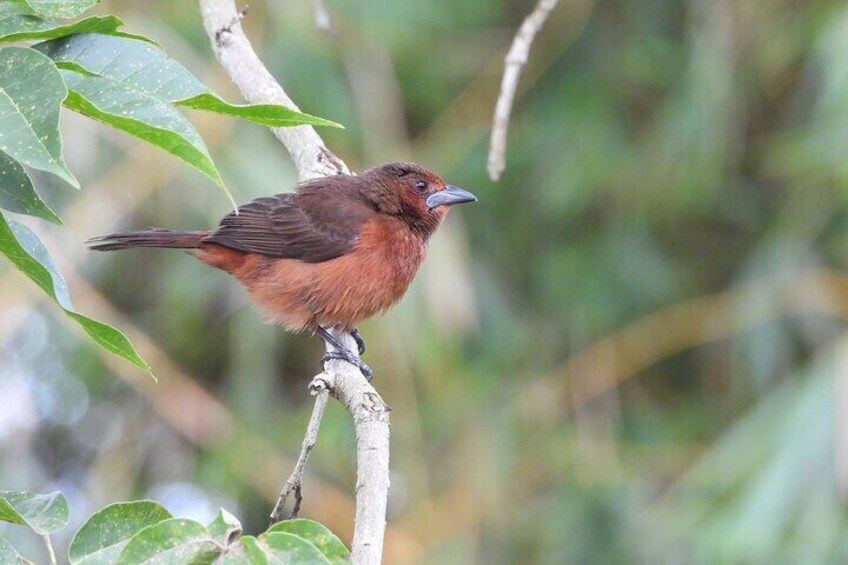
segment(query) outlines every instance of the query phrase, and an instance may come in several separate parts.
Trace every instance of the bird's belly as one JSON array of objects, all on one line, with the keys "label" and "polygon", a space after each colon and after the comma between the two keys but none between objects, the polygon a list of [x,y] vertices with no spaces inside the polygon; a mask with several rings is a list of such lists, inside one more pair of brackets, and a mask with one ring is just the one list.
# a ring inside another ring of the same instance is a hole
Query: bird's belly
[{"label": "bird's belly", "polygon": [[415,270],[403,268],[399,265],[382,265],[377,262],[355,261],[352,253],[350,261],[344,261],[348,256],[336,259],[340,264],[319,268],[316,279],[317,283],[310,291],[310,306],[315,315],[315,322],[320,325],[341,325],[351,330],[361,321],[391,307],[402,297],[412,280]]},{"label": "bird's belly", "polygon": [[252,298],[261,306],[272,321],[281,323],[291,330],[300,330],[317,326],[342,326],[350,330],[364,320],[390,307],[402,297],[412,280],[425,255],[425,247],[421,239],[412,234],[399,234],[393,238],[372,239],[380,244],[356,246],[351,252],[331,260],[317,263],[306,263],[294,260],[276,259],[267,262],[261,272],[260,280],[248,286]]}]

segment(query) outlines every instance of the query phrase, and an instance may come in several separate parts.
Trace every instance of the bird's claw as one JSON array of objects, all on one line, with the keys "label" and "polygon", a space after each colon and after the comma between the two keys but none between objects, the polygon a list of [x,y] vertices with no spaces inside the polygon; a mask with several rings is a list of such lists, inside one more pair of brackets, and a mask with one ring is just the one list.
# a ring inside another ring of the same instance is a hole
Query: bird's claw
[{"label": "bird's claw", "polygon": [[336,351],[326,352],[322,359],[322,363],[331,360],[343,360],[358,367],[368,382],[371,382],[373,372],[370,367],[350,351],[346,350],[334,350]]},{"label": "bird's claw", "polygon": [[350,333],[351,336],[355,341],[357,345],[360,356],[364,354],[366,350],[366,344],[359,331],[358,328],[354,328]]},{"label": "bird's claw", "polygon": [[[355,354],[342,344],[341,342],[322,326],[318,325],[314,331],[333,349],[325,354],[322,359],[322,363],[328,360],[343,360],[356,366],[360,369],[365,378],[370,382],[373,374],[372,370]],[[360,352],[364,352],[364,343],[356,330],[350,333],[358,344]]]}]

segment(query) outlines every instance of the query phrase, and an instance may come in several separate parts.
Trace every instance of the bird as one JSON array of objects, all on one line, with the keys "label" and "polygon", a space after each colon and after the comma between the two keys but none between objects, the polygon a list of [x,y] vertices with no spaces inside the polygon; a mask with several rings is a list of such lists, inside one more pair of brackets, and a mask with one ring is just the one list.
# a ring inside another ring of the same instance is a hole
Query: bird
[{"label": "bird", "polygon": [[366,347],[357,327],[364,320],[389,309],[403,297],[425,257],[429,240],[444,220],[450,206],[478,200],[473,193],[445,182],[436,174],[415,163],[397,161],[376,166],[358,175],[342,174],[301,182],[293,191],[255,199],[225,216],[215,230],[183,231],[155,228],[146,230],[97,236],[86,241],[92,250],[107,251],[135,248],[182,248],[207,265],[225,271],[239,281],[268,320],[292,332],[311,331],[332,347],[321,360],[342,359],[358,367],[370,382],[373,371],[329,331],[333,327],[353,336],[361,356]]}]

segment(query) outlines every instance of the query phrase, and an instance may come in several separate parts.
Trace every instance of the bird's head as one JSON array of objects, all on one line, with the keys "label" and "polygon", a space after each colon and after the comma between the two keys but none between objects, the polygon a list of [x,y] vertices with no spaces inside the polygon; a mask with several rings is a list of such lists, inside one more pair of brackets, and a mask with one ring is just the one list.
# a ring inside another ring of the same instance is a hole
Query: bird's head
[{"label": "bird's head", "polygon": [[475,195],[459,187],[447,184],[437,175],[417,164],[408,162],[391,162],[367,170],[361,176],[368,188],[370,198],[380,211],[388,214],[397,215],[413,229],[427,236],[432,234],[444,218],[449,207],[453,205],[477,200]]}]

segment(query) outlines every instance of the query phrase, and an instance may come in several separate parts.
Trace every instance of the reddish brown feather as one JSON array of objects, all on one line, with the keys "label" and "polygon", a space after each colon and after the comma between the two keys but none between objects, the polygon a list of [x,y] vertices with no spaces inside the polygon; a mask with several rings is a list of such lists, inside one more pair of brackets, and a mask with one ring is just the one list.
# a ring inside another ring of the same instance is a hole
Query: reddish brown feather
[{"label": "reddish brown feather", "polygon": [[337,257],[351,250],[364,222],[377,213],[357,199],[355,191],[343,191],[340,186],[342,177],[334,177],[335,182],[324,182],[314,181],[295,193],[287,193],[258,199],[239,208],[238,214],[233,213],[225,217],[217,230],[204,238],[204,242],[220,244],[234,249],[276,257],[314,262],[319,262]]},{"label": "reddish brown feather", "polygon": [[376,216],[365,223],[355,246],[349,253],[327,261],[310,263],[292,259],[274,258],[244,252],[212,243],[206,243],[196,254],[203,262],[228,272],[244,284],[253,300],[265,311],[269,319],[293,331],[322,326],[339,325],[351,330],[363,320],[392,306],[403,296],[425,255],[426,243],[405,226],[401,220],[386,216]]},{"label": "reddish brown feather", "polygon": [[443,190],[445,185],[439,177],[412,163],[391,163],[367,171],[359,176],[341,175],[300,184],[295,192],[257,199],[239,208],[239,213],[226,216],[215,232],[177,232],[158,230],[106,236],[95,241],[95,248],[107,250],[134,247],[188,247],[204,263],[230,273],[248,289],[251,297],[266,313],[269,318],[295,331],[323,326],[341,326],[350,330],[363,320],[390,307],[403,296],[425,256],[427,241],[447,214],[444,206],[429,210],[425,204],[425,193],[416,192],[416,181],[425,180],[429,191]]}]

